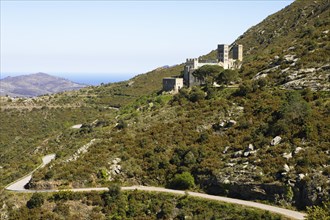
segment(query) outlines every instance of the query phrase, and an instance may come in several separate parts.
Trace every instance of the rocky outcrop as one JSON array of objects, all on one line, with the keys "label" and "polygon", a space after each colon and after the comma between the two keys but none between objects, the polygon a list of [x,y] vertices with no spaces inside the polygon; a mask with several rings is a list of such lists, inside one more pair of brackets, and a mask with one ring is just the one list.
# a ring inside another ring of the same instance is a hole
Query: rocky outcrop
[{"label": "rocky outcrop", "polygon": [[299,208],[303,208],[307,206],[316,205],[321,205],[324,200],[325,202],[328,197],[329,199],[330,193],[330,179],[323,175],[319,173],[315,173],[313,174],[309,174],[309,178],[305,178],[305,174],[299,174],[299,179],[296,183],[294,188],[293,188],[295,196],[295,202],[297,207]]},{"label": "rocky outcrop", "polygon": [[74,161],[78,159],[80,156],[81,155],[87,152],[89,147],[93,145],[97,140],[98,139],[92,139],[91,141],[78,149],[71,157],[66,160],[66,162]]},{"label": "rocky outcrop", "polygon": [[111,181],[115,180],[115,177],[120,174],[121,174],[122,170],[122,166],[120,164],[121,160],[120,158],[116,158],[114,159],[110,162],[108,163],[110,166],[108,172],[107,171],[108,176],[108,180]]},{"label": "rocky outcrop", "polygon": [[207,193],[215,195],[219,195],[248,200],[265,200],[275,202],[279,197],[283,198],[287,191],[286,186],[280,183],[275,183],[267,184],[248,182],[245,183],[231,182],[227,179],[223,180],[219,180],[218,178],[214,177],[201,182],[201,186]]}]

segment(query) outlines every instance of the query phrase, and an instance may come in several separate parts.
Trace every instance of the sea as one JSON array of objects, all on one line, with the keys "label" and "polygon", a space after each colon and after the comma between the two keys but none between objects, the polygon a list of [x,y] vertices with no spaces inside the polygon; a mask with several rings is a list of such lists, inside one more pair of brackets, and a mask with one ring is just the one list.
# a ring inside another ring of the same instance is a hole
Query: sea
[{"label": "sea", "polygon": [[[52,76],[60,77],[71,81],[76,83],[88,85],[92,85],[94,86],[102,84],[112,83],[129,80],[130,79],[136,75],[138,74],[136,73],[46,73]],[[28,75],[32,73],[0,73],[0,79],[7,78],[5,77],[11,76],[11,77],[23,75]]]}]

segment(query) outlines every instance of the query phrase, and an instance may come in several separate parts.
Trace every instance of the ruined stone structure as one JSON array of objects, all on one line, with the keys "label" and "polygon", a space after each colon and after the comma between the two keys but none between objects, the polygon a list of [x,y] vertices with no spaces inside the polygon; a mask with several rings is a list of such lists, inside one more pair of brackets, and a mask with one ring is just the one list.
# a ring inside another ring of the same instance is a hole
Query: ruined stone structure
[{"label": "ruined stone structure", "polygon": [[[186,60],[186,64],[184,68],[184,84],[189,87],[196,85],[200,85],[204,83],[200,80],[195,77],[194,77],[192,73],[197,69],[205,65],[217,65],[222,67],[225,69],[235,69],[240,68],[240,63],[243,59],[243,45],[234,44],[229,46],[230,45],[224,44],[219,44],[217,50],[217,58],[216,60],[206,61],[201,61],[197,58],[189,59]],[[231,56],[232,58],[229,57]]]},{"label": "ruined stone structure", "polygon": [[177,93],[183,86],[183,78],[163,78],[163,91],[168,92]]}]

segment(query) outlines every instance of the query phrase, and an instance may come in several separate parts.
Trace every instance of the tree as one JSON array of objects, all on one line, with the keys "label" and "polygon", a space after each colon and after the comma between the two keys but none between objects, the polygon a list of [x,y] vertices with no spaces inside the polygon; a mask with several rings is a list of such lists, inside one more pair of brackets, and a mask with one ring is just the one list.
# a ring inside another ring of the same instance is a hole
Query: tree
[{"label": "tree", "polygon": [[108,191],[107,191],[102,194],[102,198],[106,205],[109,205],[116,201],[120,198],[121,194],[121,189],[119,185],[117,184],[113,184],[109,186]]},{"label": "tree", "polygon": [[178,189],[182,189],[183,190],[192,188],[195,185],[194,178],[189,172],[184,172],[180,174],[176,174],[172,180],[170,184],[170,188]]},{"label": "tree", "polygon": [[239,88],[235,94],[235,95],[240,96],[246,96],[248,94],[253,92],[253,88],[252,83],[251,81],[247,81],[243,82],[243,83],[239,85]]},{"label": "tree", "polygon": [[237,70],[233,70],[227,69],[223,71],[216,77],[216,82],[219,84],[223,84],[227,85],[231,82],[233,82],[237,80],[238,78],[238,74]]},{"label": "tree", "polygon": [[201,100],[205,98],[205,93],[201,88],[197,87],[193,87],[193,88],[189,96],[189,100],[193,102],[199,102],[197,101]]},{"label": "tree", "polygon": [[29,209],[41,207],[42,206],[44,202],[44,198],[42,194],[38,193],[34,193],[30,199],[27,203],[26,205]]},{"label": "tree", "polygon": [[217,76],[224,70],[223,68],[217,65],[205,65],[201,67],[193,72],[193,75],[199,79],[199,80],[204,81],[206,85],[213,85]]}]

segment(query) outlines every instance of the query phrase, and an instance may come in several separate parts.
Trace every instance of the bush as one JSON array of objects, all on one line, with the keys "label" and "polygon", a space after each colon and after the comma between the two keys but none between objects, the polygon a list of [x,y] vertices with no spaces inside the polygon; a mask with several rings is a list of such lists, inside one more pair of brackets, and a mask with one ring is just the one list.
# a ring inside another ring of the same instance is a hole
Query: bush
[{"label": "bush", "polygon": [[205,96],[205,92],[198,87],[194,87],[191,92],[189,98],[190,101],[193,102],[197,102],[203,99],[204,99]]},{"label": "bush", "polygon": [[235,94],[237,96],[245,96],[250,93],[253,92],[253,87],[251,82],[249,81],[245,81],[244,83],[239,86],[239,88]]},{"label": "bush", "polygon": [[184,172],[181,174],[176,174],[174,178],[172,180],[169,186],[174,189],[179,189],[183,190],[192,188],[195,185],[194,178],[189,172]]},{"label": "bush", "polygon": [[127,124],[124,120],[120,119],[118,122],[117,126],[116,127],[120,130],[126,128],[127,128]]},{"label": "bush", "polygon": [[109,205],[115,202],[120,198],[121,194],[121,187],[117,184],[112,184],[108,189],[108,191],[107,191],[102,194],[102,198],[105,204],[105,205]]},{"label": "bush", "polygon": [[227,85],[231,83],[232,82],[237,81],[238,78],[238,74],[237,70],[232,70],[229,69],[225,70],[219,74],[216,80],[218,84],[223,84]]},{"label": "bush", "polygon": [[309,220],[330,220],[330,202],[326,202],[325,204],[324,202],[322,207],[318,206],[314,206],[310,208],[307,208],[308,215],[307,218]]},{"label": "bush", "polygon": [[41,207],[42,206],[44,202],[44,198],[42,194],[38,193],[34,193],[30,199],[27,203],[26,205],[29,209]]}]

